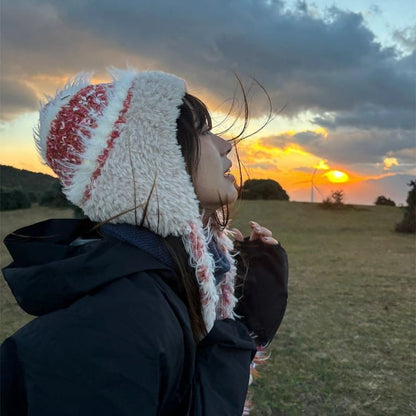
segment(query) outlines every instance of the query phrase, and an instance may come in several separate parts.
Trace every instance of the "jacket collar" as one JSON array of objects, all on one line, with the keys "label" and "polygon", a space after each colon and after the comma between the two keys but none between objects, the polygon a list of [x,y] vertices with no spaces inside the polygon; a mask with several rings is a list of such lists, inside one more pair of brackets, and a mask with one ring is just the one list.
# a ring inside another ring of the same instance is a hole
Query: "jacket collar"
[{"label": "jacket collar", "polygon": [[[18,230],[7,236],[4,241],[14,260],[10,265],[3,269],[4,276],[19,304],[27,313],[35,315],[43,315],[57,309],[67,307],[76,300],[97,288],[127,275],[143,271],[157,270],[166,272],[170,275],[171,269],[148,253],[123,241],[108,237],[104,237],[91,230],[95,224],[88,220],[66,219],[44,221]],[[80,245],[71,245],[71,242],[81,237],[90,242]]]}]

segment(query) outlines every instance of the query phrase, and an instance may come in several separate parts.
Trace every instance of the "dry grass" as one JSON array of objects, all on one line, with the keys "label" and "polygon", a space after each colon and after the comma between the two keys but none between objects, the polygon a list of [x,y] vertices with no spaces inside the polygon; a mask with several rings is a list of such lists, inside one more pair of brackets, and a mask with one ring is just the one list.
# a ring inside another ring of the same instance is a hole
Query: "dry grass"
[{"label": "dry grass", "polygon": [[[394,226],[402,217],[401,209],[393,207],[357,207],[336,211],[322,210],[315,204],[265,201],[246,201],[240,206],[239,219],[233,224],[248,233],[247,221],[254,219],[273,230],[288,252],[290,259],[290,297],[287,312],[277,337],[271,347],[272,356],[255,383],[255,406],[252,415],[317,415],[416,415],[415,400],[416,365],[415,342],[415,236],[394,233]],[[36,207],[32,209],[2,213],[1,236],[17,228],[45,218],[71,216],[71,211],[59,211]],[[2,283],[1,305],[2,311],[2,339],[31,318],[19,310]],[[7,265],[9,260],[3,246],[1,252],[1,266]]]},{"label": "dry grass", "polygon": [[[9,211],[4,211],[0,212],[0,234],[2,242],[6,235],[24,226],[50,218],[68,218],[72,217],[72,209],[55,209],[37,206],[32,207],[34,208]],[[9,336],[24,324],[33,318],[20,309],[11,294],[6,282],[0,278],[0,342]],[[0,244],[0,264],[1,268],[7,266],[12,260],[4,244]]]},{"label": "dry grass", "polygon": [[416,372],[415,349],[415,236],[393,233],[394,225],[403,217],[400,209],[392,207],[358,207],[337,211],[323,210],[313,204],[270,202],[259,203],[247,202],[241,207],[238,225],[250,218],[257,218],[274,231],[289,253],[290,261],[290,297],[287,312],[277,337],[272,345],[272,356],[255,385],[257,409],[252,415],[415,415]]}]

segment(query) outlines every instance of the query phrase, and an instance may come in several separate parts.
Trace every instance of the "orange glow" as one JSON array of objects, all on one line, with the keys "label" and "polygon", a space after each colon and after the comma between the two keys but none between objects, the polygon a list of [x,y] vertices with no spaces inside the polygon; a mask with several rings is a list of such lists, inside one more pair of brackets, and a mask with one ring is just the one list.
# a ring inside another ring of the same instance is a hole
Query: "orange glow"
[{"label": "orange glow", "polygon": [[34,146],[22,146],[16,152],[11,149],[4,148],[0,157],[0,164],[14,167],[18,169],[22,169],[31,171],[35,172],[44,173],[52,176],[56,176],[54,172],[46,165],[41,162],[40,158],[37,153]]},{"label": "orange glow", "polygon": [[330,169],[328,165],[326,160],[320,160],[318,164],[314,166],[315,169],[320,170],[328,170]]},{"label": "orange glow", "polygon": [[324,137],[325,139],[328,138],[328,131],[323,127],[318,127],[312,130],[309,130],[314,132],[315,132],[315,133],[320,135]]},{"label": "orange glow", "polygon": [[348,182],[349,178],[348,174],[347,174],[344,172],[336,170],[332,170],[328,172],[323,176],[326,176],[330,182],[335,183],[343,183]]},{"label": "orange glow", "polygon": [[[322,154],[314,153],[291,137],[303,132],[316,134],[326,138],[329,134],[324,128],[297,130],[289,129],[275,132],[270,131],[270,135],[261,137],[253,136],[239,143],[238,148],[240,158],[244,165],[242,169],[242,178],[243,182],[247,179],[274,179],[288,192],[291,200],[310,200],[311,183],[315,186],[315,197],[317,202],[329,195],[339,186],[345,193],[349,201],[354,202],[354,196],[358,195],[360,200],[368,201],[369,195],[375,200],[371,193],[373,185],[369,180],[378,180],[384,177],[393,176],[394,172],[385,172],[391,168],[398,165],[398,160],[392,157],[384,159],[384,170],[381,175],[372,175],[364,174],[347,165],[343,165],[336,161],[324,159]],[[17,168],[46,173],[55,176],[51,169],[41,163],[33,143],[32,134],[33,127],[37,122],[37,114],[32,113],[7,124],[2,131],[2,152],[0,152],[0,164],[11,165]],[[37,92],[42,91],[53,95],[55,88],[62,88],[64,81],[63,77],[38,76],[27,81]],[[238,178],[239,174],[237,157],[232,151],[230,157],[233,162],[232,173]],[[100,82],[106,80],[96,77],[93,82]],[[334,166],[341,170],[335,170]]]}]

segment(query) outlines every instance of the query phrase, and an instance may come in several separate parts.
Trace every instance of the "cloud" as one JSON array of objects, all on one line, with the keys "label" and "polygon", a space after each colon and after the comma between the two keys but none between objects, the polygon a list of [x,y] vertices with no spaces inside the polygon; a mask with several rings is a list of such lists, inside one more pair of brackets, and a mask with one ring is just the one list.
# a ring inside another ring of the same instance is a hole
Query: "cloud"
[{"label": "cloud", "polygon": [[399,166],[399,162],[398,162],[397,158],[389,157],[385,157],[383,161],[384,165],[384,170],[389,170],[393,167],[395,166]]},{"label": "cloud", "polygon": [[386,130],[378,130],[340,129],[327,134],[324,132],[306,131],[293,134],[285,134],[261,138],[259,142],[264,146],[283,148],[295,144],[301,146],[301,148],[323,159],[327,159],[330,165],[337,164],[345,164],[368,163],[376,164],[382,162],[385,157],[394,157],[401,162],[402,157],[404,163],[408,162],[411,157],[414,157],[414,147],[415,141],[413,132],[399,129],[394,131]]},{"label": "cloud", "polygon": [[[82,70],[96,70],[99,80],[103,77],[105,67],[112,65],[123,67],[128,63],[140,69],[159,69],[174,72],[186,79],[193,93],[208,101],[214,109],[233,95],[235,83],[234,71],[242,75],[243,81],[253,76],[264,85],[276,110],[287,104],[283,116],[289,119],[312,113],[309,121],[328,130],[326,135],[321,130],[281,134],[260,138],[247,155],[253,169],[260,171],[274,170],[278,167],[308,171],[322,158],[332,167],[348,165],[370,172],[383,172],[384,160],[396,159],[399,166],[391,165],[391,172],[408,172],[415,160],[415,98],[416,60],[414,27],[395,32],[398,47],[383,48],[366,24],[365,15],[333,8],[322,15],[309,3],[300,0],[294,10],[287,9],[285,1],[247,0],[174,1],[91,0],[87,2],[40,0],[3,0],[2,5],[2,25],[1,96],[3,118],[8,119],[22,112],[38,109],[38,97],[63,85],[65,79]],[[259,88],[248,89],[254,116],[259,115],[267,106],[267,101]],[[285,154],[285,149],[298,149],[298,153]],[[285,167],[288,158],[293,158],[293,165]],[[373,8],[372,13],[381,13],[380,8]]]},{"label": "cloud", "polygon": [[381,8],[377,5],[376,4],[372,4],[369,9],[369,13],[373,14],[374,15],[378,15],[382,14]]},{"label": "cloud", "polygon": [[265,171],[269,171],[271,170],[274,172],[279,172],[280,170],[277,166],[277,164],[272,161],[265,161],[267,162],[255,163],[250,163],[250,169],[260,169]]},{"label": "cloud", "polygon": [[416,47],[416,25],[413,25],[415,26],[405,28],[401,30],[396,30],[394,33],[393,38],[406,50],[410,52],[414,51]]},{"label": "cloud", "polygon": [[365,129],[370,129],[376,127],[386,129],[401,129],[412,130],[415,126],[415,112],[409,107],[409,109],[388,109],[381,106],[376,106],[369,104],[359,105],[354,111],[341,111],[334,114],[324,114],[313,119],[314,123],[327,128],[335,129],[342,126],[346,126]]},{"label": "cloud", "polygon": [[[305,2],[300,2],[296,10],[285,9],[283,1],[268,2],[264,0],[216,0],[196,2],[189,0],[170,2],[159,0],[135,2],[128,0],[118,0],[117,5],[111,0],[91,0],[87,2],[58,2],[50,0],[5,0],[2,5],[3,25],[2,33],[5,55],[11,57],[4,66],[7,76],[16,72],[29,77],[36,73],[68,73],[82,69],[101,68],[110,64],[123,65],[127,60],[145,67],[157,67],[179,73],[202,93],[208,90],[217,103],[232,93],[233,69],[244,75],[254,75],[267,89],[277,109],[288,102],[285,114],[292,117],[307,109],[320,115],[314,120],[332,128],[351,125],[368,128],[411,128],[413,122],[415,70],[408,57],[399,58],[398,52],[394,48],[383,49],[365,23],[363,15],[333,8],[324,16],[313,14]],[[326,112],[336,113],[332,119],[325,117]],[[253,100],[265,100],[261,96]]]},{"label": "cloud", "polygon": [[38,100],[35,91],[29,86],[20,80],[0,77],[1,104],[1,120],[8,120],[13,118],[23,110],[28,111],[36,111],[39,107]]},{"label": "cloud", "polygon": [[[397,159],[400,159],[402,164],[406,164],[415,166],[416,156],[416,147],[411,147],[407,148],[403,148],[395,151],[390,151],[385,154],[389,157],[393,157]],[[416,144],[416,140],[414,144],[415,146]]]}]

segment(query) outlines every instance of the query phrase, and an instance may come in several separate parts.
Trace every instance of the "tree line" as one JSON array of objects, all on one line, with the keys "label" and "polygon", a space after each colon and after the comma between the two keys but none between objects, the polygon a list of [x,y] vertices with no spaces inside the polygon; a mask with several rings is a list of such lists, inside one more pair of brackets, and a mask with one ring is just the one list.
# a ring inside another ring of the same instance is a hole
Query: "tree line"
[{"label": "tree line", "polygon": [[9,210],[30,208],[34,202],[42,206],[47,206],[61,208],[70,208],[75,207],[66,198],[62,191],[62,187],[59,182],[55,182],[42,193],[36,192],[28,192],[22,189],[22,187],[15,187],[13,188],[4,186],[0,187],[0,211]]},{"label": "tree line", "polygon": [[[61,208],[72,208],[74,207],[66,198],[62,191],[62,185],[57,181],[55,181],[42,192],[29,192],[22,188],[22,186],[12,187],[2,186],[0,189],[0,210],[8,210],[30,208],[32,203],[37,203],[40,205]],[[270,179],[252,179],[244,182],[241,192],[242,199],[251,200],[289,200],[289,196],[279,183]]]},{"label": "tree line", "polygon": [[[410,188],[406,201],[407,205],[401,208],[403,211],[403,218],[400,222],[396,224],[395,229],[396,232],[411,233],[416,233],[416,180],[412,180],[408,185]],[[320,207],[327,209],[342,209],[346,207],[344,203],[344,193],[341,189],[333,192],[330,196],[326,198],[320,203]],[[375,205],[384,206],[396,206],[395,202],[382,195],[375,200]]]},{"label": "tree line", "polygon": [[[62,186],[56,179],[43,193],[31,191],[27,192],[20,187],[0,187],[0,211],[19,209],[30,208],[33,203],[39,203],[39,205],[61,208],[72,208],[78,217],[80,214],[80,210],[67,200],[62,191]],[[279,183],[270,179],[251,179],[245,181],[240,191],[242,199],[247,200],[276,200],[289,201],[289,196]],[[411,187],[407,197],[407,206],[403,208],[404,214],[402,221],[396,225],[395,230],[398,232],[405,232],[416,233],[416,179],[407,184]],[[324,208],[331,209],[335,208],[338,209],[344,207],[344,194],[342,189],[334,192],[320,204]],[[395,206],[394,201],[382,195],[376,199],[375,205]]]}]

